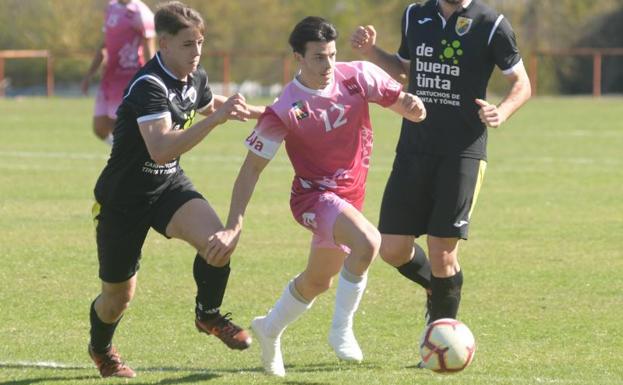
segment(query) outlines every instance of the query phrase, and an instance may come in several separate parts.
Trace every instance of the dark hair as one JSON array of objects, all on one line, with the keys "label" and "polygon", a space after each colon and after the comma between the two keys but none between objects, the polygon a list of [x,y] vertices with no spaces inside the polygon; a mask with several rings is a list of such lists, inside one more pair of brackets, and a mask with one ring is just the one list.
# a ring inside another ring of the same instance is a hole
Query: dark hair
[{"label": "dark hair", "polygon": [[307,42],[329,42],[334,41],[338,38],[338,33],[335,27],[325,19],[315,16],[308,16],[299,22],[294,28],[289,37],[289,43],[294,52],[304,55]]},{"label": "dark hair", "polygon": [[181,29],[192,27],[197,28],[203,35],[205,28],[203,19],[197,11],[178,1],[170,1],[159,6],[154,16],[156,32],[159,34],[165,32],[175,36]]}]

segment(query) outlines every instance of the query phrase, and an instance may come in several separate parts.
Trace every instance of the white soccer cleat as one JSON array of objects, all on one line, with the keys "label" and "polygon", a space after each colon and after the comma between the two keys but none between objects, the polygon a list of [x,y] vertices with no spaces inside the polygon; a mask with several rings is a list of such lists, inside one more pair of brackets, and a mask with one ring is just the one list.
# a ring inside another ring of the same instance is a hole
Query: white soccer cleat
[{"label": "white soccer cleat", "polygon": [[338,358],[345,361],[355,362],[360,363],[363,359],[363,354],[351,328],[343,330],[330,329],[329,337],[329,343],[335,352]]},{"label": "white soccer cleat", "polygon": [[280,336],[273,338],[267,336],[264,332],[264,321],[265,317],[255,317],[251,323],[251,328],[255,335],[260,345],[262,362],[265,370],[268,374],[279,377],[285,377],[285,370],[280,345]]}]

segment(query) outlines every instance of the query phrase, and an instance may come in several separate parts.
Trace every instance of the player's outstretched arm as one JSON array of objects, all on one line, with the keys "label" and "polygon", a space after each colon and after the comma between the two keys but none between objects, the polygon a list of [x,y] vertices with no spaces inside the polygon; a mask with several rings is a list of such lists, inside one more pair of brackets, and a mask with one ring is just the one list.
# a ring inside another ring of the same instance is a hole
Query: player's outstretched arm
[{"label": "player's outstretched arm", "polygon": [[225,229],[216,233],[209,238],[207,247],[204,254],[208,263],[219,266],[228,259],[233,252],[236,246],[242,230],[244,214],[252,195],[257,182],[261,173],[270,161],[270,159],[263,158],[250,151],[249,151],[236,180],[233,189],[228,219]]},{"label": "player's outstretched arm", "polygon": [[244,97],[239,94],[235,94],[218,107],[214,112],[204,119],[185,130],[173,130],[171,119],[170,117],[147,121],[139,123],[139,129],[144,140],[148,151],[152,159],[159,164],[163,164],[175,159],[195,146],[216,126],[224,123],[228,120],[233,120],[246,121],[250,116]]},{"label": "player's outstretched arm", "polygon": [[480,106],[479,115],[481,121],[489,127],[497,128],[502,124],[531,97],[531,87],[529,79],[524,66],[519,64],[512,73],[505,75],[510,84],[511,88],[509,92],[499,105],[491,104],[484,100],[476,98],[475,102]]},{"label": "player's outstretched arm", "polygon": [[399,114],[405,118],[414,122],[419,122],[425,119],[427,114],[426,109],[421,99],[417,96],[405,92],[401,92],[397,100],[393,105],[389,106],[389,109]]},{"label": "player's outstretched arm", "polygon": [[[226,96],[214,94],[213,97],[213,103],[199,113],[203,115],[208,116],[214,112],[221,105],[228,99]],[[253,119],[258,119],[265,110],[267,108],[264,106],[259,106],[250,104],[246,104],[249,114],[248,118]]]},{"label": "player's outstretched arm", "polygon": [[377,34],[375,28],[371,25],[357,27],[351,36],[350,40],[351,46],[355,52],[360,53],[363,57],[377,65],[383,69],[399,82],[406,83],[408,76],[408,65],[401,62],[401,60],[395,55],[390,54],[380,48],[376,44],[376,38]]}]

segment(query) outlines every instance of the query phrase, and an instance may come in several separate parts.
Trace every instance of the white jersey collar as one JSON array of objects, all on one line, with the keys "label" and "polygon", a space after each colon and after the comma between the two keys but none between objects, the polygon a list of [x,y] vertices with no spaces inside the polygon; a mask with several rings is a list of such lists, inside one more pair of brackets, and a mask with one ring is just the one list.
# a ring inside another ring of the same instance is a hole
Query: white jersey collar
[{"label": "white jersey collar", "polygon": [[325,88],[321,89],[313,89],[306,86],[298,80],[297,76],[300,75],[300,71],[296,74],[292,82],[296,86],[305,92],[316,95],[322,96],[326,96],[330,95],[332,89],[335,81],[335,68],[333,74],[331,81]]}]

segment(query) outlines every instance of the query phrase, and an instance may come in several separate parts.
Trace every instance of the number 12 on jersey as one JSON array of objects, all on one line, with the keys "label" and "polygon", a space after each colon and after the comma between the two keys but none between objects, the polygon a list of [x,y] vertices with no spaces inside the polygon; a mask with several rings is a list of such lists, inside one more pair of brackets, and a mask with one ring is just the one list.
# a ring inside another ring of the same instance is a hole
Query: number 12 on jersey
[{"label": "number 12 on jersey", "polygon": [[345,113],[345,108],[343,104],[332,103],[332,105],[328,112],[333,112],[338,111],[337,117],[332,124],[331,122],[327,110],[322,110],[319,116],[323,119],[325,126],[325,132],[328,132],[343,125],[347,123],[347,119],[343,117]]}]

